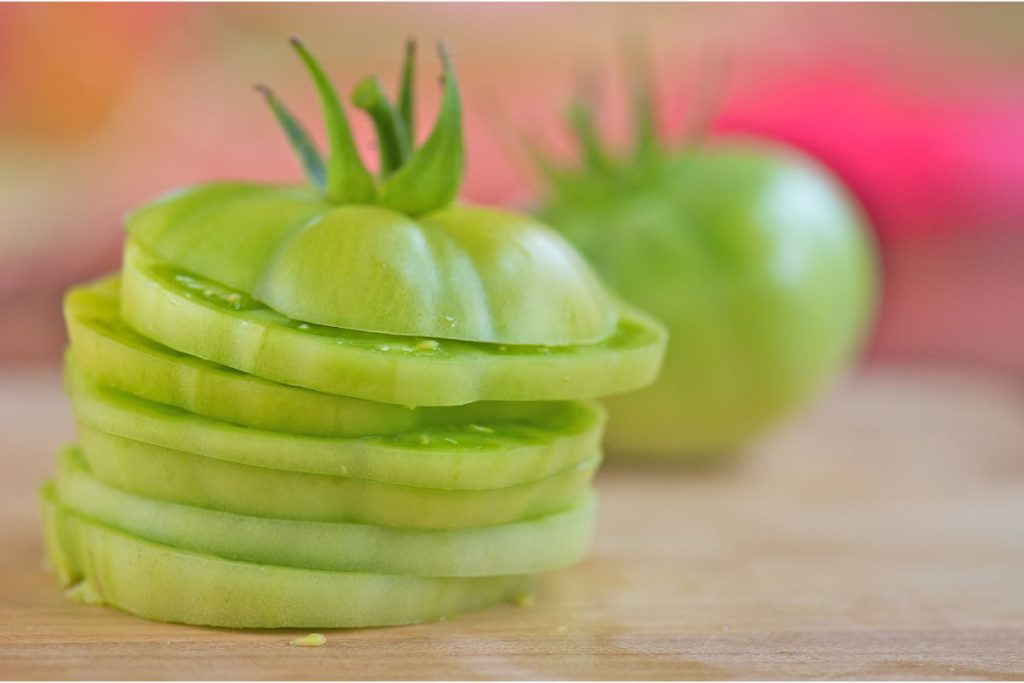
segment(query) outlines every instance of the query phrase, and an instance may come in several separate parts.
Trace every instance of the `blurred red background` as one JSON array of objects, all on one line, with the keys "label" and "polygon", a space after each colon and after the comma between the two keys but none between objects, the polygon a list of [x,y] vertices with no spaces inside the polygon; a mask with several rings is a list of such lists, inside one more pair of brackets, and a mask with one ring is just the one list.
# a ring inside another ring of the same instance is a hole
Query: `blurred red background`
[{"label": "blurred red background", "polygon": [[[174,185],[227,177],[296,180],[301,176],[273,120],[250,86],[258,81],[273,85],[316,130],[316,99],[284,39],[301,35],[346,87],[367,71],[394,78],[403,40],[410,34],[428,43],[442,37],[453,46],[467,106],[470,172],[463,192],[468,199],[528,206],[539,189],[516,144],[520,134],[543,136],[555,149],[564,148],[561,117],[581,69],[595,69],[606,86],[603,125],[612,137],[625,135],[621,61],[622,40],[642,34],[651,44],[664,128],[669,136],[680,131],[693,96],[702,54],[710,48],[732,54],[729,87],[713,129],[717,135],[754,134],[788,141],[818,156],[848,181],[872,216],[883,253],[884,301],[870,350],[873,358],[922,358],[981,364],[1024,374],[1024,44],[1019,37],[1024,5],[422,5],[117,5],[0,5],[0,272],[0,363],[57,362],[64,342],[59,301],[67,285],[116,267],[121,239],[120,217],[128,208]],[[422,113],[433,112],[436,66],[429,57],[421,62]],[[368,127],[357,128],[368,145]]]}]

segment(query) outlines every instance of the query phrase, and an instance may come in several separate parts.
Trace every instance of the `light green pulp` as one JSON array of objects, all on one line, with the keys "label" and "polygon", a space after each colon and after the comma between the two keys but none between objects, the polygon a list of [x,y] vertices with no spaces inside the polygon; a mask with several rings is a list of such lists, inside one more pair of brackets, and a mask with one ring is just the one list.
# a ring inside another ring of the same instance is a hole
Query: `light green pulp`
[{"label": "light green pulp", "polygon": [[239,291],[290,318],[332,327],[388,334],[508,344],[580,345],[599,342],[614,332],[617,310],[587,264],[561,236],[532,218],[489,208],[453,206],[412,218],[385,207],[351,204],[332,206],[309,190],[242,183],[219,183],[176,191],[134,212],[126,222],[130,238],[164,262]]},{"label": "light green pulp", "polygon": [[299,521],[247,516],[144,498],[109,486],[92,477],[79,453],[67,449],[60,454],[56,488],[61,506],[75,514],[152,542],[229,559],[321,570],[428,576],[472,576],[528,574],[555,569],[579,561],[588,549],[593,531],[595,500],[590,494],[563,512],[505,525],[441,531],[392,528],[369,525]]},{"label": "light green pulp", "polygon": [[43,490],[44,527],[48,554],[68,592],[68,597],[92,604],[105,604],[157,621],[238,628],[329,627],[368,627],[426,622],[506,601],[533,590],[534,582],[531,576],[427,577],[314,570],[231,560],[154,543],[81,517],[64,508],[56,500],[51,487]]},{"label": "light green pulp", "polygon": [[286,471],[242,464],[150,444],[114,435],[78,423],[80,448],[92,474],[108,485],[149,498],[248,515],[299,520],[357,523],[420,529],[452,529],[510,523],[561,511],[577,503],[586,492],[600,459],[595,457],[544,479],[505,488],[481,490],[454,490],[407,486],[341,476]]},{"label": "light green pulp", "polygon": [[316,437],[259,430],[217,421],[96,385],[83,376],[71,362],[66,371],[66,381],[77,422],[97,430],[162,447],[186,451],[210,458],[276,470],[349,477],[418,487],[470,490],[495,489],[536,481],[591,460],[599,448],[605,413],[594,403],[562,403],[543,414],[517,422],[494,422],[483,425],[438,426],[396,435],[355,437]]},{"label": "light green pulp", "polygon": [[369,400],[411,406],[450,406],[482,401],[528,401],[591,398],[635,389],[651,382],[657,374],[666,339],[663,327],[638,311],[623,307],[616,332],[601,343],[558,347],[500,345],[443,340],[428,349],[420,346],[421,338],[365,333],[291,320],[247,298],[236,301],[226,289],[163,265],[137,245],[128,243],[122,277],[122,317],[134,330],[170,348],[268,379],[315,390]]},{"label": "light green pulp", "polygon": [[[173,350],[136,333],[120,319],[120,277],[111,277],[72,289],[65,298],[64,313],[76,366],[93,381],[101,385],[207,417],[249,427],[289,433],[339,437],[407,433],[437,425],[485,425],[493,421],[517,421],[560,409],[559,404],[543,402],[482,402],[443,408],[411,408],[315,391],[268,380]],[[419,343],[429,350],[436,342],[424,339]]]}]

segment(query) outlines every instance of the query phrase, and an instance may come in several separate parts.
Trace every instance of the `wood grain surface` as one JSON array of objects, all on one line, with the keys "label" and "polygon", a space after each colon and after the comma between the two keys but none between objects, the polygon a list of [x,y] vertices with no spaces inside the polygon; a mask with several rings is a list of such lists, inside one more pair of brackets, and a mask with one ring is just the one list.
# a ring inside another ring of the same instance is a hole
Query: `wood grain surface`
[{"label": "wood grain surface", "polygon": [[535,605],[502,607],[429,626],[326,632],[327,643],[316,649],[289,645],[297,631],[245,632],[150,623],[109,609],[67,603],[43,570],[34,489],[53,467],[53,448],[72,437],[69,413],[53,372],[9,372],[0,379],[3,472],[0,489],[0,678],[280,679],[481,678],[1018,678],[1024,675],[1024,388],[1006,379],[934,368],[874,368],[837,389],[821,403],[728,467],[699,472],[607,464],[599,478],[602,506],[597,547],[588,562],[548,577]]}]

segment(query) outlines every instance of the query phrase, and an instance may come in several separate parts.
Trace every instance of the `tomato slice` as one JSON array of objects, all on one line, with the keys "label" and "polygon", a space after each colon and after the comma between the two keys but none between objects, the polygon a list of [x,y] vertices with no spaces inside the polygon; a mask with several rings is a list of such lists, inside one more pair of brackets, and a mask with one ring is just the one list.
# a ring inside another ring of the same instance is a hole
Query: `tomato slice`
[{"label": "tomato slice", "polygon": [[328,475],[431,488],[469,490],[496,489],[539,480],[589,460],[598,451],[605,412],[594,402],[560,402],[549,412],[524,421],[434,427],[396,435],[357,437],[316,437],[252,429],[210,419],[93,384],[77,371],[73,362],[67,365],[66,382],[78,422],[94,429],[154,445],[195,453],[206,457],[275,470]]},{"label": "tomato slice", "polygon": [[92,477],[77,452],[65,449],[59,456],[60,467],[56,483],[60,504],[66,509],[95,521],[157,543],[231,559],[312,569],[434,576],[471,576],[529,574],[567,566],[583,558],[590,544],[594,526],[595,496],[586,494],[578,503],[562,512],[506,525],[444,531],[401,529],[369,525],[299,521],[247,516],[149,499],[115,489]]},{"label": "tomato slice", "polygon": [[48,552],[53,564],[63,566],[63,585],[72,587],[68,595],[93,604],[108,604],[142,617],[160,621],[237,628],[326,627],[361,627],[421,623],[488,606],[532,592],[535,580],[529,575],[474,577],[435,577],[323,571],[232,560],[155,543],[77,515],[56,502],[52,490],[44,489],[42,495]]},{"label": "tomato slice", "polygon": [[515,346],[385,335],[321,326],[289,319],[236,291],[162,264],[130,242],[126,248],[122,288],[122,317],[139,333],[179,351],[282,383],[369,400],[411,406],[450,406],[488,400],[509,401],[560,400],[595,397],[627,391],[649,384],[657,375],[667,336],[662,326],[634,309],[623,307],[616,333],[601,343],[573,346]]},{"label": "tomato slice", "polygon": [[144,398],[218,420],[261,429],[322,436],[360,436],[372,434],[395,434],[439,424],[484,424],[489,421],[519,420],[552,409],[551,403],[526,401],[500,402],[487,401],[452,407],[413,408],[324,393],[270,381],[172,350],[134,332],[120,318],[120,279],[116,276],[70,290],[64,301],[64,313],[76,365],[96,383]]},{"label": "tomato slice", "polygon": [[134,211],[125,222],[130,237],[163,261],[239,291],[290,317],[332,327],[396,335],[415,335],[489,343],[566,345],[595,343],[607,337],[615,329],[617,309],[587,263],[561,235],[532,217],[495,209],[460,204],[412,217],[390,208],[361,204],[333,205],[310,189],[246,183],[213,183],[178,190]]},{"label": "tomato slice", "polygon": [[243,514],[286,519],[358,523],[421,529],[450,529],[508,523],[552,513],[571,507],[585,494],[601,457],[594,457],[567,470],[538,481],[504,488],[484,490],[452,490],[409,486],[348,477],[287,471],[247,465],[154,445],[110,434],[78,423],[80,448],[93,474],[104,483],[145,497]]}]

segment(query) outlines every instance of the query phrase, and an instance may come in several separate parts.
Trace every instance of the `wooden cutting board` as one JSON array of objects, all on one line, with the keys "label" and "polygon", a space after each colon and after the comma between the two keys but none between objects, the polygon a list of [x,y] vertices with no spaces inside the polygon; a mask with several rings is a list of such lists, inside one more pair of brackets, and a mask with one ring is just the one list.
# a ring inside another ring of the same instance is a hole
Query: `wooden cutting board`
[{"label": "wooden cutting board", "polygon": [[549,576],[535,605],[507,606],[427,626],[326,632],[327,644],[315,649],[290,646],[297,631],[243,632],[150,623],[109,609],[67,603],[43,570],[34,490],[53,467],[53,449],[72,437],[69,414],[54,374],[25,372],[0,378],[3,470],[0,499],[0,678],[279,678],[597,678],[1003,678],[1024,676],[1024,387],[1005,379],[928,368],[875,368],[846,384],[730,467],[699,472],[608,463],[598,479],[603,504],[596,550],[585,564]]}]

